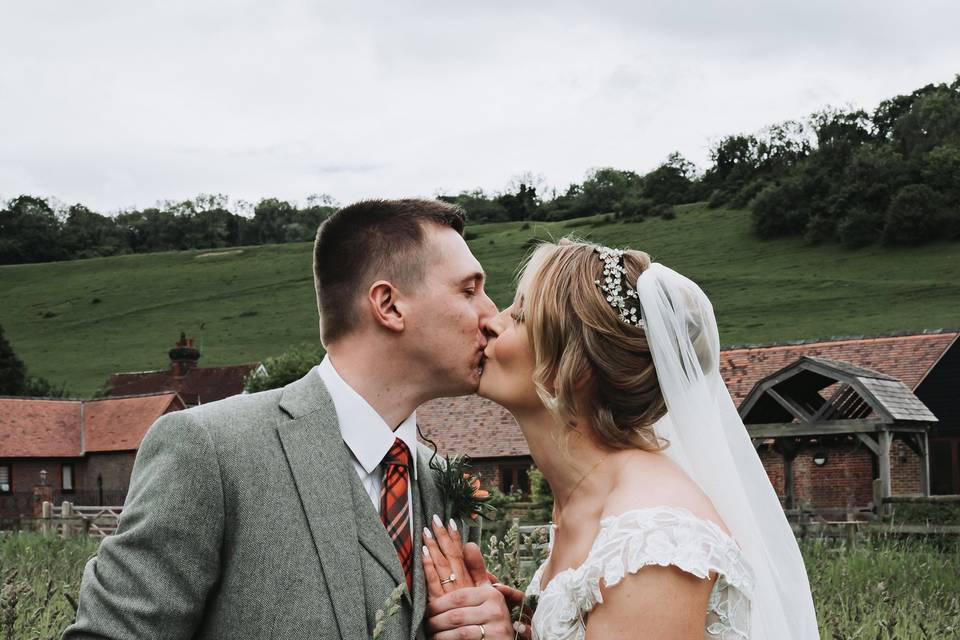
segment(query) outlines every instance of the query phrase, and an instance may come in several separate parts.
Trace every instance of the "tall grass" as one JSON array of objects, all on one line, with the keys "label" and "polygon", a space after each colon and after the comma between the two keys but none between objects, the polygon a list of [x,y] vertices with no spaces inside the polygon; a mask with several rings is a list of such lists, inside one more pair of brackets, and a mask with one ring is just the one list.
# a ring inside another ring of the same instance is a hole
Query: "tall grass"
[{"label": "tall grass", "polygon": [[0,531],[0,636],[4,640],[21,639],[58,639],[62,631],[73,619],[84,564],[96,551],[98,544],[96,539],[81,538],[64,541],[56,537],[30,533],[12,533]]},{"label": "tall grass", "polygon": [[864,540],[851,549],[842,543],[815,539],[803,541],[800,546],[806,563],[823,640],[844,640],[859,639],[882,640],[893,639],[960,638],[960,543],[955,539],[878,536]]},{"label": "tall grass", "polygon": [[[916,538],[891,536],[862,539],[853,549],[843,543],[815,539],[801,541],[801,547],[806,563],[823,640],[908,640],[960,638],[960,540],[945,538]],[[84,563],[96,551],[97,543],[94,539],[62,540],[30,533],[6,534],[0,533],[0,565],[4,582],[0,598],[0,638],[56,639],[72,618]],[[491,557],[487,562],[492,566],[504,559]]]}]

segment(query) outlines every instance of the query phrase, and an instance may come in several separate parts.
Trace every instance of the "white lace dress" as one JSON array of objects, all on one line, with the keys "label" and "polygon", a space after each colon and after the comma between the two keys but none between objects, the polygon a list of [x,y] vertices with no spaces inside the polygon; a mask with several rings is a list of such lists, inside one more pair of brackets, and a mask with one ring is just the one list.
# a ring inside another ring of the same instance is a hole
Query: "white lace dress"
[{"label": "white lace dress", "polygon": [[537,569],[525,594],[539,598],[532,622],[534,640],[580,640],[584,639],[587,614],[598,604],[603,602],[600,586],[601,578],[606,588],[614,586],[629,573],[635,573],[647,565],[674,566],[701,578],[707,578],[712,570],[718,574],[708,602],[704,638],[711,640],[745,640],[750,638],[750,605],[754,578],[737,543],[715,523],[699,518],[685,508],[661,506],[631,510],[619,515],[602,519],[599,532],[585,560],[580,566],[558,572],[541,593],[540,588],[545,562]]}]

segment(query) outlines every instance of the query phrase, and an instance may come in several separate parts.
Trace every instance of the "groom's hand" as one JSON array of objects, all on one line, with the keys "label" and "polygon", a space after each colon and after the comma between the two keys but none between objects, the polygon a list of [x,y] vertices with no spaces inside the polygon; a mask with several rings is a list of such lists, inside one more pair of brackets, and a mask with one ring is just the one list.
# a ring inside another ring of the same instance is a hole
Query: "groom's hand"
[{"label": "groom's hand", "polygon": [[[426,611],[427,620],[426,625],[427,634],[435,640],[478,640],[482,637],[488,640],[514,640],[515,634],[509,611],[504,597],[496,587],[485,581],[479,586],[462,588],[444,595],[428,603]],[[480,624],[484,628],[481,634]]]}]

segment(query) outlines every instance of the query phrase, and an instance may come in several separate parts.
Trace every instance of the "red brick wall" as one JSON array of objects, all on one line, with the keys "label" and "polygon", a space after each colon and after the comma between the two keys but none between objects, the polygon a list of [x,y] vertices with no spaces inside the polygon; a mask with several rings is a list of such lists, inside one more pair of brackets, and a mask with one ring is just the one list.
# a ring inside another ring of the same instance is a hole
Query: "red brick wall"
[{"label": "red brick wall", "polygon": [[916,494],[921,493],[921,479],[922,469],[921,458],[901,440],[895,439],[891,447],[891,482],[893,495]]},{"label": "red brick wall", "polygon": [[0,516],[32,515],[33,511],[33,486],[40,485],[42,470],[47,472],[46,482],[52,489],[54,503],[59,504],[65,499],[70,499],[74,494],[70,492],[66,493],[62,492],[62,464],[73,464],[74,486],[76,491],[79,487],[79,477],[84,463],[82,459],[55,459],[41,458],[11,459],[3,459],[3,464],[11,466],[12,494],[0,494]]},{"label": "red brick wall", "polygon": [[[30,515],[33,510],[33,486],[40,484],[40,470],[47,470],[47,483],[53,488],[53,503],[58,505],[65,500],[81,506],[93,506],[99,504],[101,496],[97,482],[98,474],[102,477],[103,485],[102,500],[106,506],[122,506],[128,490],[130,477],[136,452],[124,452],[93,453],[82,459],[4,459],[3,464],[11,466],[12,494],[0,494],[0,516]],[[62,491],[62,464],[73,464],[74,491]]]},{"label": "red brick wall", "polygon": [[[872,504],[872,481],[877,476],[875,457],[867,447],[857,440],[848,439],[830,443],[801,445],[793,464],[795,506],[802,502],[807,508],[866,508]],[[901,439],[895,439],[891,447],[891,463],[892,495],[921,493],[921,460]],[[783,482],[783,460],[781,455],[766,446],[762,446],[758,453],[775,490],[783,502],[785,495]],[[826,452],[827,462],[818,468],[813,462],[813,455],[819,451]]]}]

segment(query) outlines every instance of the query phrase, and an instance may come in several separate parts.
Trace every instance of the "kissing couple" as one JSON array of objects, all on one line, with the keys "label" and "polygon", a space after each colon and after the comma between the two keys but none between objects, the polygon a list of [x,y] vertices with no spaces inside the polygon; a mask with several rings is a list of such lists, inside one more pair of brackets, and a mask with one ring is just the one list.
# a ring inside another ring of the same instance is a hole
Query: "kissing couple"
[{"label": "kissing couple", "polygon": [[[770,482],[719,374],[719,338],[711,303],[696,284],[638,250],[616,250],[570,239],[538,246],[524,265],[512,306],[500,312],[485,292],[485,272],[464,241],[464,211],[439,201],[411,200],[357,202],[334,213],[317,231],[313,268],[324,360],[285,388],[237,396],[165,415],[155,422],[140,444],[119,526],[85,567],[75,622],[64,632],[63,639],[212,639],[247,638],[364,640],[378,631],[383,640],[638,639],[806,640],[819,637],[811,595],[800,551]],[[519,623],[509,613],[525,596],[486,573],[478,546],[461,545],[455,522],[442,523],[443,502],[429,465],[432,452],[417,441],[416,408],[431,399],[475,393],[501,404],[515,417],[555,497],[551,551],[525,591],[538,601],[531,620]],[[386,617],[377,614],[397,588],[403,595]]]}]

